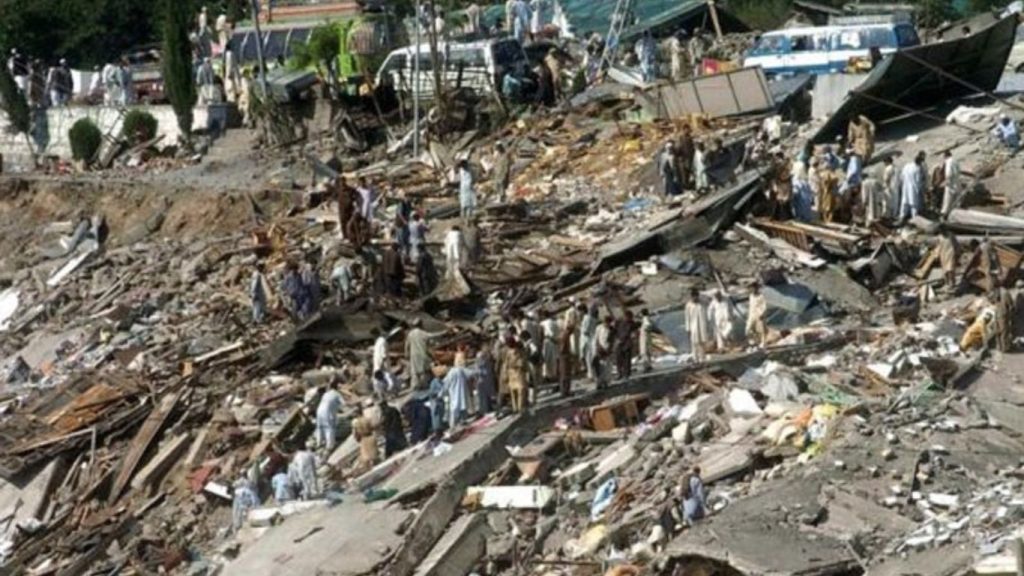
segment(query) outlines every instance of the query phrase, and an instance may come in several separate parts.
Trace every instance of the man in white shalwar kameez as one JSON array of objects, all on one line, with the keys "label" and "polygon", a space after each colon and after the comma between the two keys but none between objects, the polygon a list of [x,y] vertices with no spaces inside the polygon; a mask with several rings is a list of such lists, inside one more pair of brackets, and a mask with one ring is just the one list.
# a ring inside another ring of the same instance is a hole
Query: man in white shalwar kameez
[{"label": "man in white shalwar kameez", "polygon": [[723,297],[723,295],[720,291],[715,294],[714,298],[709,307],[709,315],[714,325],[716,344],[716,351],[723,352],[726,348],[733,329],[733,316],[730,301]]},{"label": "man in white shalwar kameez", "polygon": [[923,160],[919,155],[915,160],[904,165],[900,173],[900,188],[901,204],[900,219],[904,220],[915,217],[920,213],[921,209],[923,173]]},{"label": "man in white shalwar kameez", "polygon": [[446,398],[446,407],[448,411],[448,421],[449,429],[454,429],[464,418],[469,411],[470,389],[469,383],[470,373],[464,366],[464,360],[463,356],[457,356],[455,364],[448,372],[443,382],[444,386],[444,394]]},{"label": "man in white shalwar kameez", "polygon": [[595,332],[599,321],[597,316],[593,309],[588,309],[584,315],[580,323],[580,334],[579,338],[580,346],[580,359],[585,364],[588,379],[593,380],[595,376],[593,368],[594,338]]},{"label": "man in white shalwar kameez", "polygon": [[545,382],[555,381],[558,376],[558,343],[560,331],[557,320],[550,316],[546,316],[544,320],[540,324],[543,336],[542,355],[543,359],[542,372],[542,377]]},{"label": "man in white shalwar kameez", "polygon": [[960,169],[959,162],[952,156],[952,152],[947,150],[944,155],[943,173],[944,179],[944,190],[941,209],[941,215],[943,219],[947,218],[952,210],[958,202],[961,191],[960,184]]},{"label": "man in white shalwar kameez", "polygon": [[703,361],[706,357],[706,349],[710,341],[710,333],[708,327],[706,310],[700,300],[698,289],[692,289],[691,294],[691,299],[685,306],[685,318],[691,346],[692,357],[696,361]]}]

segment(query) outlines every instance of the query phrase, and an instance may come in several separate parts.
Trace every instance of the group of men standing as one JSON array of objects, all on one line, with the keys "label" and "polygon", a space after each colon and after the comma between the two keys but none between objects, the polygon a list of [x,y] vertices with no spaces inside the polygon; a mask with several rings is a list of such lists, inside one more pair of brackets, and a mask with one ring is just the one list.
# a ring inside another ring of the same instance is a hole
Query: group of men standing
[{"label": "group of men standing", "polygon": [[7,62],[8,71],[13,77],[18,88],[25,96],[30,106],[36,108],[67,106],[73,94],[73,78],[66,59],[60,59],[58,64],[47,68],[40,59],[30,59],[16,49],[12,49]]}]

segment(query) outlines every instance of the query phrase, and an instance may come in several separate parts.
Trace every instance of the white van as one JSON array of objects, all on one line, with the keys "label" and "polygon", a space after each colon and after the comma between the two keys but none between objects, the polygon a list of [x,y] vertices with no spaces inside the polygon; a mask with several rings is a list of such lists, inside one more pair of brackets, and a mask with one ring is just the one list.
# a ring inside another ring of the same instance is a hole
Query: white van
[{"label": "white van", "polygon": [[767,33],[762,36],[744,59],[744,66],[761,66],[768,75],[823,74],[842,72],[848,65],[851,59],[868,59],[872,49],[878,49],[883,56],[902,48],[914,46],[921,42],[912,23],[901,21],[885,23],[854,24],[785,29]]},{"label": "white van", "polygon": [[[450,89],[458,86],[471,88],[482,94],[500,91],[502,79],[506,73],[511,71],[518,65],[526,62],[526,55],[520,43],[515,38],[499,38],[465,43],[443,42],[438,43],[438,54],[443,63],[443,76],[446,87]],[[434,94],[434,79],[431,53],[429,44],[420,44],[418,52],[420,57],[418,83],[416,78],[415,63],[416,46],[409,46],[392,51],[385,60],[376,76],[376,84],[390,83],[395,90],[407,94],[417,93],[421,100],[431,100]]]}]

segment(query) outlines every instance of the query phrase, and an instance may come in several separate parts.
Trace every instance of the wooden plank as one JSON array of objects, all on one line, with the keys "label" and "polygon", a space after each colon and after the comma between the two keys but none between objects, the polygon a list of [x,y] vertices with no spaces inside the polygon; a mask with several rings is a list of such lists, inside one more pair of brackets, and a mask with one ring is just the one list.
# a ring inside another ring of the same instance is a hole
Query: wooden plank
[{"label": "wooden plank", "polygon": [[124,493],[144,456],[162,428],[168,417],[184,394],[184,388],[164,396],[158,407],[152,410],[133,440],[115,480],[108,500],[111,504],[117,501]]}]

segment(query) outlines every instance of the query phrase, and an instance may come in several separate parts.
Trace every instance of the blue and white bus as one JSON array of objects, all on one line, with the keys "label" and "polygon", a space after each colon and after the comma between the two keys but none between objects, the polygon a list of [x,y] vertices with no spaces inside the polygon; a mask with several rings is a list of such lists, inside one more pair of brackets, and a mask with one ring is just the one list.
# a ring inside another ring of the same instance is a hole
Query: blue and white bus
[{"label": "blue and white bus", "polygon": [[744,59],[744,66],[761,66],[768,75],[825,74],[845,71],[852,60],[869,60],[872,48],[877,48],[883,56],[899,49],[920,44],[920,40],[914,26],[908,21],[882,23],[830,25],[821,27],[792,28],[769,32],[762,35]]}]

